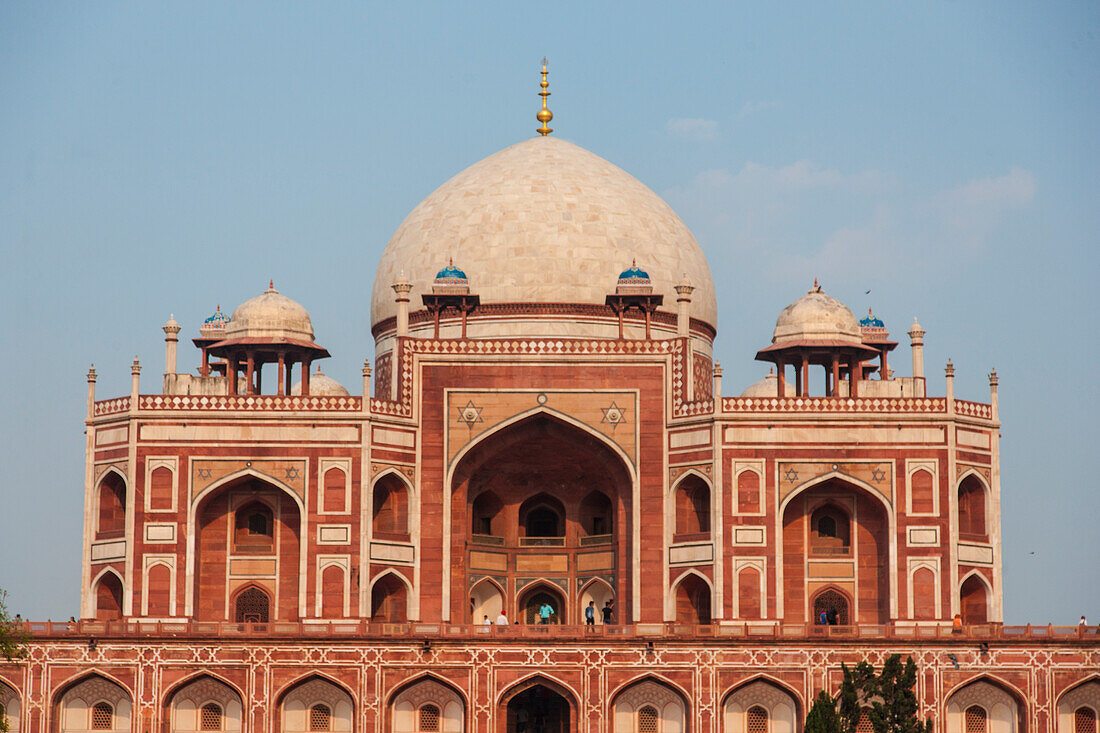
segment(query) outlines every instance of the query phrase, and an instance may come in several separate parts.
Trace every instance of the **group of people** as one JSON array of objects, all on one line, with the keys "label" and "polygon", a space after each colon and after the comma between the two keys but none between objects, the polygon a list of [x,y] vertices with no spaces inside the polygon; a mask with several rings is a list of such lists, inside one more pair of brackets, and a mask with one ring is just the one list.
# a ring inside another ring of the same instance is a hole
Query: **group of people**
[{"label": "group of people", "polygon": [[[613,620],[613,608],[612,601],[608,600],[601,609],[597,609],[594,601],[590,601],[584,610],[585,624],[589,626],[595,626],[597,614],[599,614],[603,625],[610,625]],[[536,615],[539,625],[548,625],[554,622],[556,613],[549,601],[545,601],[537,610]],[[506,626],[510,624],[502,607],[494,622],[488,614],[484,615],[482,624],[486,626]],[[519,624],[518,620],[514,623]]]},{"label": "group of people", "polygon": [[837,610],[831,606],[829,609],[821,611],[818,617],[818,625],[838,625],[839,617]]}]

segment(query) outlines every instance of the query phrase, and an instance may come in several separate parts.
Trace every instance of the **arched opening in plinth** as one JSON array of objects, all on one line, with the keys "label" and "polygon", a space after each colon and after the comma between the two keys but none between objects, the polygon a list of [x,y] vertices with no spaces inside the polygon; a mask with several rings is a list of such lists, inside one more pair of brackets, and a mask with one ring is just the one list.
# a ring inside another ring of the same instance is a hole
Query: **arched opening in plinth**
[{"label": "arched opening in plinth", "polygon": [[278,697],[276,729],[279,733],[351,733],[354,729],[354,702],[347,689],[325,677],[315,674],[295,682]]},{"label": "arched opening in plinth", "polygon": [[238,733],[242,730],[244,715],[242,697],[238,691],[223,681],[208,674],[200,674],[180,684],[166,696],[162,730],[166,733],[202,733],[207,732]]},{"label": "arched opening in plinth", "polygon": [[[569,605],[577,600],[575,590],[596,577],[606,580],[625,615],[629,604],[633,475],[618,446],[603,435],[568,418],[540,411],[497,429],[460,453],[452,473],[450,607],[451,618],[477,624],[483,620],[469,603],[472,576],[492,576],[505,589],[517,588],[535,575],[570,591],[559,597],[551,590],[556,623],[577,623]],[[507,593],[504,608],[514,609],[516,620],[525,621],[526,599]]]},{"label": "arched opening in plinth", "polygon": [[536,677],[521,683],[508,692],[502,699],[500,719],[504,726],[498,725],[498,733],[569,733],[576,728],[576,706],[570,693],[562,686],[542,677]]}]

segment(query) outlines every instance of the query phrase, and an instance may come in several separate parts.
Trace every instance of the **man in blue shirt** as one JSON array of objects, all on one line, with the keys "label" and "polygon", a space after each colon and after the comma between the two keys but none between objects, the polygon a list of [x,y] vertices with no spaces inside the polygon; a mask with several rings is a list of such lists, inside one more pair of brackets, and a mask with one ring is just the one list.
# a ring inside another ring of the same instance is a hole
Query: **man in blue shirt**
[{"label": "man in blue shirt", "polygon": [[595,626],[595,605],[594,601],[590,601],[584,612],[585,615],[586,625],[591,626]]},{"label": "man in blue shirt", "polygon": [[555,612],[549,602],[544,602],[544,604],[539,608],[540,624],[549,624],[551,615]]}]

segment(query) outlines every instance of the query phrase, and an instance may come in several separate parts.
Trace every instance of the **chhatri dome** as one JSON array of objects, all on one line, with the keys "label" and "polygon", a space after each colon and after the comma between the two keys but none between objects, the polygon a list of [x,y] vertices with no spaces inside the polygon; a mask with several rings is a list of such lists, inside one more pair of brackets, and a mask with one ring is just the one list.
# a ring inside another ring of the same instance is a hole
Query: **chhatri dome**
[{"label": "chhatri dome", "polygon": [[274,287],[272,282],[268,290],[261,294],[246,301],[234,310],[225,329],[225,338],[230,339],[286,339],[309,342],[313,341],[314,333],[310,317],[305,308],[295,301],[279,293]]},{"label": "chhatri dome", "polygon": [[862,343],[860,324],[847,306],[824,292],[815,279],[813,288],[781,311],[777,319],[772,340],[773,345],[821,342],[844,342],[858,345]]},{"label": "chhatri dome", "polygon": [[[384,250],[374,279],[371,321],[373,328],[397,315],[392,286],[403,272],[412,285],[411,301],[418,304],[421,294],[430,293],[440,264],[453,260],[469,278],[470,292],[478,294],[482,304],[578,304],[603,307],[607,295],[613,292],[626,264],[636,260],[649,276],[654,293],[666,295],[666,312],[675,313],[675,285],[685,277],[694,285],[690,315],[714,327],[717,320],[715,290],[706,258],[692,234],[667,203],[631,175],[589,151],[558,138],[542,135],[501,150],[459,173],[427,197],[404,219]],[[575,319],[571,325],[560,321],[553,333],[566,336],[597,336],[592,326]]]}]

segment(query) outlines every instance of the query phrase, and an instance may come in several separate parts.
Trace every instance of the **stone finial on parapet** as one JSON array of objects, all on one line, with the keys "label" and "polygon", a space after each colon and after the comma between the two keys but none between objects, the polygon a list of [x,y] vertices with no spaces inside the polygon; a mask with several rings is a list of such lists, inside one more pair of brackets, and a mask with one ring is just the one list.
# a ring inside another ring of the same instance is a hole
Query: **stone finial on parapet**
[{"label": "stone finial on parapet", "polygon": [[954,386],[955,366],[949,357],[944,368],[946,383],[946,396],[947,410],[949,414],[955,413],[954,394]]},{"label": "stone finial on parapet", "polygon": [[172,314],[169,319],[162,328],[165,334],[165,374],[175,374],[177,371],[177,357],[178,335],[181,329],[180,324],[174,320],[174,314]]},{"label": "stone finial on parapet", "polygon": [[991,416],[994,421],[999,420],[998,399],[998,390],[999,378],[995,368],[993,368],[988,376],[990,389]]},{"label": "stone finial on parapet", "polygon": [[911,340],[912,360],[912,377],[919,379],[924,379],[923,340],[926,333],[914,317],[913,325],[908,332]]},{"label": "stone finial on parapet", "polygon": [[713,389],[715,404],[715,412],[721,412],[722,398],[722,375],[723,371],[719,362],[715,362],[713,369]]},{"label": "stone finial on parapet", "polygon": [[87,418],[93,417],[97,376],[94,364],[91,364],[86,376],[88,385],[87,396]]},{"label": "stone finial on parapet", "polygon": [[365,359],[362,368],[363,390],[363,399],[365,404],[369,402],[370,392],[370,378],[372,372],[369,359]]},{"label": "stone finial on parapet", "polygon": [[685,272],[683,279],[674,287],[677,294],[678,313],[677,318],[677,330],[678,336],[683,337],[689,336],[690,330],[690,311],[691,295],[694,289]]},{"label": "stone finial on parapet", "polygon": [[397,278],[391,286],[395,293],[395,301],[397,305],[396,328],[396,336],[401,337],[408,336],[409,310],[409,304],[412,285],[402,272]]}]

